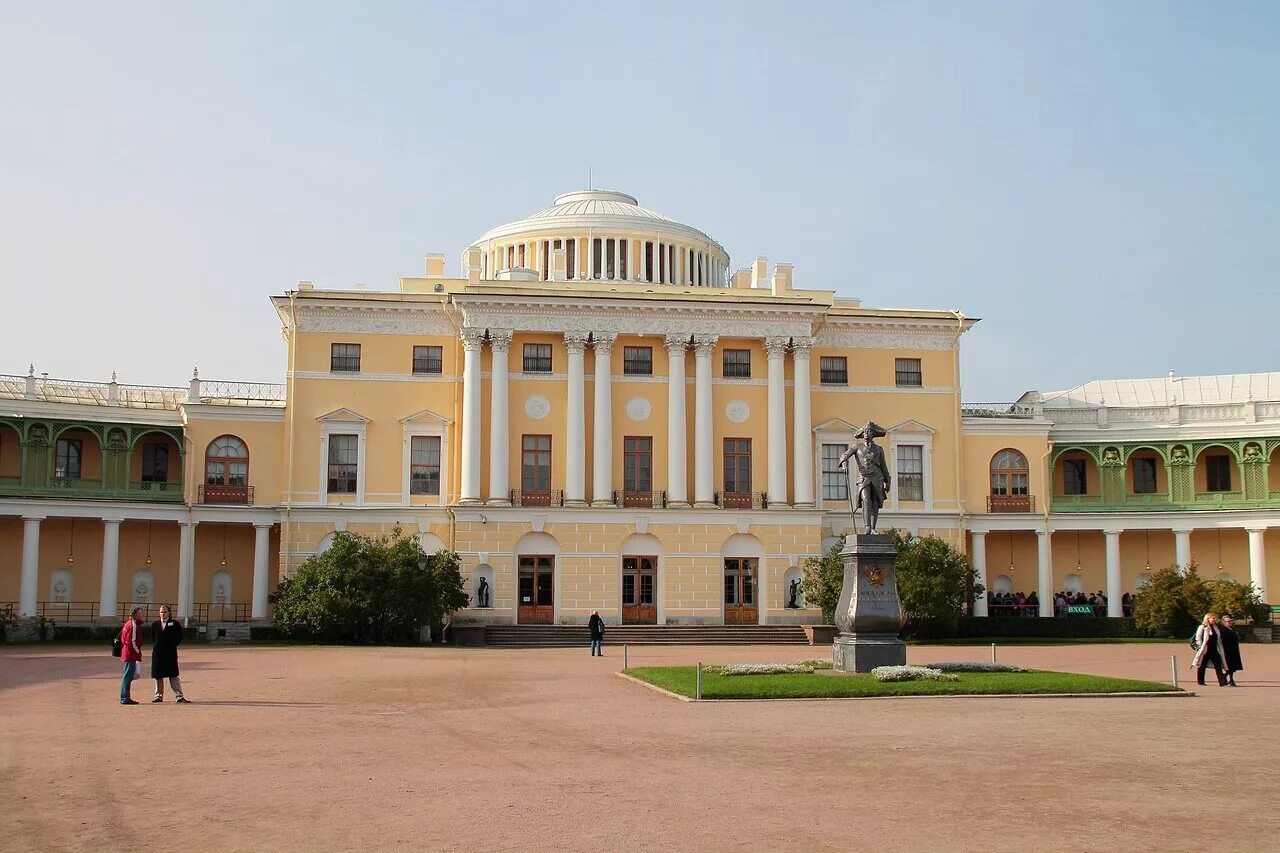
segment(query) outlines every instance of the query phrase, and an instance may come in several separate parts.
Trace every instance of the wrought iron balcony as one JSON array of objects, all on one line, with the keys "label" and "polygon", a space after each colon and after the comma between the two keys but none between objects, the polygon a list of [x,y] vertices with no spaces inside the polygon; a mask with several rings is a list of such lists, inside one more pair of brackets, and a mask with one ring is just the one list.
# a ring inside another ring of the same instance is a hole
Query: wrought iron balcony
[{"label": "wrought iron balcony", "polygon": [[542,491],[512,490],[510,500],[513,507],[564,507],[563,491],[559,490]]},{"label": "wrought iron balcony", "polygon": [[993,495],[988,495],[987,504],[987,512],[992,513],[1035,513],[1035,500],[1033,495]]},{"label": "wrought iron balcony", "polygon": [[640,492],[616,491],[613,494],[613,503],[617,506],[632,508],[646,508],[661,509],[666,508],[666,491],[644,491]]},{"label": "wrought iron balcony", "polygon": [[768,509],[767,493],[757,492],[744,493],[740,492],[717,492],[714,496],[716,506],[722,509]]},{"label": "wrought iron balcony", "polygon": [[252,505],[254,500],[254,487],[250,485],[243,486],[208,484],[199,484],[197,488],[197,503],[206,504]]},{"label": "wrought iron balcony", "polygon": [[100,500],[152,501],[179,503],[183,501],[183,486],[181,482],[135,482],[123,483],[116,487],[105,485],[103,479],[63,477],[51,477],[43,484],[23,483],[20,477],[0,477],[0,497],[62,498]]},{"label": "wrought iron balcony", "polygon": [[220,622],[247,622],[251,620],[252,608],[251,603],[192,603],[192,620],[199,623]]}]

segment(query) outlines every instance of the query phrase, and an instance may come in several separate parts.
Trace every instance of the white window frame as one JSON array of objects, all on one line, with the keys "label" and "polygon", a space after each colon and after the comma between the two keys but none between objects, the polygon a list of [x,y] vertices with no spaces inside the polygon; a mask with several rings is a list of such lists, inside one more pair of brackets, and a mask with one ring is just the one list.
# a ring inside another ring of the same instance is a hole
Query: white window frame
[{"label": "white window frame", "polygon": [[412,438],[422,436],[440,438],[440,491],[435,505],[445,508],[448,504],[449,474],[448,468],[449,456],[449,431],[452,421],[429,410],[424,410],[401,420],[403,434],[402,441],[402,484],[401,501],[403,506],[411,506],[413,497],[426,499],[426,503],[420,505],[431,506],[430,495],[411,495],[411,486]]},{"label": "white window frame", "polygon": [[898,445],[922,446],[922,471],[923,511],[933,511],[933,473],[932,450],[934,431],[929,427],[916,421],[908,421],[891,428],[889,435],[889,451],[886,455],[890,466],[893,486],[890,492],[890,510],[899,511],[899,498],[897,486]]},{"label": "white window frame", "polygon": [[846,447],[854,441],[854,434],[858,428],[838,418],[824,422],[814,428],[813,460],[815,491],[815,505],[817,509],[832,511],[848,510],[848,502],[824,499],[822,484],[822,464],[821,449],[823,444],[842,444]]},{"label": "white window frame", "polygon": [[[320,505],[327,505],[331,502],[327,487],[329,459],[329,440],[331,435],[340,434],[355,434],[358,438],[356,492],[354,496],[356,506],[363,506],[365,501],[366,455],[366,427],[369,420],[361,415],[350,410],[341,409],[320,417],[321,431],[318,490]],[[338,502],[338,504],[348,503],[345,499]]]}]

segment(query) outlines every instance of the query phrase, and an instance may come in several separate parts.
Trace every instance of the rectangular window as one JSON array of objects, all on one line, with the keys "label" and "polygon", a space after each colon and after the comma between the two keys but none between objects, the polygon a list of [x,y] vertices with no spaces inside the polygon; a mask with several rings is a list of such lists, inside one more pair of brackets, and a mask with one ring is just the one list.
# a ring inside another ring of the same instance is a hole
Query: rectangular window
[{"label": "rectangular window", "polygon": [[1065,459],[1064,463],[1064,495],[1088,495],[1085,460],[1079,459]]},{"label": "rectangular window", "polygon": [[923,446],[915,445],[898,445],[897,450],[897,486],[899,499],[905,501],[924,501],[923,475],[924,471],[923,454]]},{"label": "rectangular window", "polygon": [[549,494],[551,490],[551,435],[524,435],[522,441],[521,488],[523,493]]},{"label": "rectangular window", "polygon": [[897,358],[895,362],[896,385],[900,387],[922,387],[922,377],[921,360],[917,358]]},{"label": "rectangular window", "polygon": [[56,444],[55,478],[59,480],[77,480],[81,477],[82,443],[81,439],[59,439]]},{"label": "rectangular window", "polygon": [[355,494],[357,490],[358,458],[358,436],[354,434],[331,434],[328,440],[328,481],[327,490],[329,494]]},{"label": "rectangular window", "polygon": [[727,494],[751,494],[751,438],[725,438],[724,443],[724,489]]},{"label": "rectangular window", "polygon": [[1231,490],[1230,457],[1224,454],[1207,454],[1205,458],[1206,462],[1206,486],[1208,492],[1226,492]]},{"label": "rectangular window", "polygon": [[652,437],[624,437],[624,492],[631,494],[649,494],[652,489]]},{"label": "rectangular window", "polygon": [[750,378],[751,374],[750,351],[745,349],[724,349],[722,356],[722,370],[724,378]]},{"label": "rectangular window", "polygon": [[412,436],[411,441],[410,484],[410,494],[421,495],[440,495],[441,440],[440,436]]},{"label": "rectangular window", "polygon": [[848,500],[848,478],[845,471],[840,470],[839,461],[846,449],[844,444],[822,444],[821,449],[823,500]]},{"label": "rectangular window", "polygon": [[1133,463],[1133,489],[1135,494],[1153,494],[1157,491],[1156,470],[1156,460],[1149,458],[1134,458]]},{"label": "rectangular window", "polygon": [[820,357],[820,380],[823,385],[848,385],[847,357],[827,357]]},{"label": "rectangular window", "polygon": [[624,375],[653,375],[653,356],[651,347],[627,346],[624,349]]},{"label": "rectangular window", "polygon": [[360,344],[334,343],[331,347],[331,372],[360,372],[360,356],[361,348]]},{"label": "rectangular window", "polygon": [[413,346],[412,374],[422,374],[437,375],[442,374],[442,346]]},{"label": "rectangular window", "polygon": [[141,482],[166,483],[169,458],[169,447],[161,444],[143,444]]},{"label": "rectangular window", "polygon": [[523,372],[530,373],[552,373],[552,349],[550,344],[524,344],[523,351]]}]

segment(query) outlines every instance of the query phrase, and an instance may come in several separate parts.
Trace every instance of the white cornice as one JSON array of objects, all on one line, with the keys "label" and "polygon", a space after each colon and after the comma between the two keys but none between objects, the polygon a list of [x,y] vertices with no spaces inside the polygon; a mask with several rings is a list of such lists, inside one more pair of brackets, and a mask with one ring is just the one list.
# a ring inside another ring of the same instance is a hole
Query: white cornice
[{"label": "white cornice", "polygon": [[35,419],[42,418],[97,423],[133,425],[182,426],[182,417],[180,411],[168,409],[141,409],[112,406],[66,403],[34,402],[22,399],[0,399],[0,414]]},{"label": "white cornice", "polygon": [[993,418],[963,418],[963,435],[991,435],[1048,437],[1052,426],[1048,421],[1038,420],[999,419]]},{"label": "white cornice", "polygon": [[[304,300],[297,307],[297,323],[300,332],[354,333],[359,334],[413,334],[427,336],[454,336],[456,329],[446,313],[443,302],[397,302],[390,306],[383,302],[359,304],[359,294],[354,294],[351,301]],[[279,313],[286,324],[290,323],[288,310],[278,304]]]},{"label": "white cornice", "polygon": [[261,407],[185,404],[182,408],[188,420],[204,420],[250,422],[284,422],[286,413],[284,407]]}]

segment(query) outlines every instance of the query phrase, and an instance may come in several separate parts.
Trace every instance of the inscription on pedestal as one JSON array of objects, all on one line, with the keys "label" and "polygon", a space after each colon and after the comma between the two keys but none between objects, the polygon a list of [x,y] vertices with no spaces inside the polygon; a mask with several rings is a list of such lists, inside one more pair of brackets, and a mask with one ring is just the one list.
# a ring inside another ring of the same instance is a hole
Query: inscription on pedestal
[{"label": "inscription on pedestal", "polygon": [[902,622],[901,606],[897,591],[895,570],[897,551],[891,535],[858,535],[850,540],[841,555],[844,566],[844,580],[835,620],[841,632],[833,644],[833,665],[837,671],[867,673],[876,666],[905,664],[905,646],[898,637]]}]

